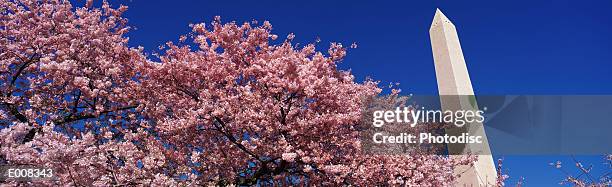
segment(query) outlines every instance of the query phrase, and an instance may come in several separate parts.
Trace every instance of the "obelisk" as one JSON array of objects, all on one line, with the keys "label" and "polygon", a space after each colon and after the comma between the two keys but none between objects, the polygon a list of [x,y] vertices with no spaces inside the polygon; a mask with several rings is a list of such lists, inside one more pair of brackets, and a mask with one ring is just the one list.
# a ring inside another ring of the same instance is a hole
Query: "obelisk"
[{"label": "obelisk", "polygon": [[[435,66],[436,75],[441,103],[442,109],[454,111],[459,110],[476,110],[474,94],[455,25],[437,8],[430,30],[430,36]],[[480,123],[471,123],[460,128],[446,129],[446,133],[450,135],[457,135],[466,132],[472,135],[476,135],[483,136],[483,142],[480,146],[448,144],[449,152],[455,153],[450,157],[456,157],[465,151],[479,156],[473,166],[454,167],[454,173],[459,174],[458,183],[459,186],[491,186],[495,185],[497,175],[495,165],[492,157],[490,151],[483,125]]]}]

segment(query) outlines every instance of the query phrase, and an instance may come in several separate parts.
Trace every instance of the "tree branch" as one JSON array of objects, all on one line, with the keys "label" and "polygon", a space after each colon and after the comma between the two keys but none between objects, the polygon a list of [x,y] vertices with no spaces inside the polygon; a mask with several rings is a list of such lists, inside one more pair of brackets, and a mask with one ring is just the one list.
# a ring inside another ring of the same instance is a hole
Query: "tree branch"
[{"label": "tree branch", "polygon": [[23,71],[31,64],[36,62],[41,58],[36,54],[37,53],[33,54],[32,55],[29,59],[29,60],[25,62],[20,66],[15,74],[12,78],[11,82],[11,86],[14,86],[16,81]]},{"label": "tree branch", "polygon": [[233,135],[229,134],[223,130],[225,127],[225,125],[223,121],[218,117],[214,117],[215,121],[217,121],[220,126],[220,128],[216,123],[215,126],[218,131],[228,138],[230,141],[243,151],[253,157],[259,161],[263,163],[265,163],[265,161],[260,158],[255,154],[249,150],[243,145],[237,141]]},{"label": "tree branch", "polygon": [[[69,114],[71,115],[66,116],[63,118],[53,122],[57,125],[59,125],[72,122],[81,120],[85,119],[89,119],[98,117],[98,115],[91,114],[87,114],[77,115]],[[131,106],[122,107],[115,110],[108,110],[100,112],[100,114],[103,114],[125,110],[133,109],[137,107],[136,105],[129,105]]]}]

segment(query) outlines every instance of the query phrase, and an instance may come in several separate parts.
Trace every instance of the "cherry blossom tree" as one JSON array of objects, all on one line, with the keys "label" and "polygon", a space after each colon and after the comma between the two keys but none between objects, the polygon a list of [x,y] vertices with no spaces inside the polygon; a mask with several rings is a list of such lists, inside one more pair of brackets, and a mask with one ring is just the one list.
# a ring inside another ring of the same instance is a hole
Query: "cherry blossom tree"
[{"label": "cherry blossom tree", "polygon": [[601,187],[608,186],[612,185],[612,154],[608,154],[603,156],[603,166],[603,173],[599,176],[595,176],[592,171],[594,170],[594,165],[585,166],[582,162],[578,160],[573,156],[572,157],[573,162],[576,171],[578,171],[577,174],[573,174],[574,172],[568,169],[564,169],[563,165],[561,161],[557,161],[554,163],[550,163],[551,166],[553,166],[564,174],[565,176],[564,180],[559,184],[566,184],[574,186],[587,187]]},{"label": "cherry blossom tree", "polygon": [[[124,128],[117,126],[131,127],[139,122],[134,115],[136,104],[130,94],[131,90],[138,87],[135,68],[146,61],[141,50],[127,47],[127,38],[123,36],[127,31],[126,20],[120,16],[126,7],[112,8],[105,2],[101,8],[83,7],[74,7],[67,1],[13,1],[1,0],[0,5],[0,72],[0,119],[3,125],[1,150],[2,160],[11,165],[33,165],[53,168],[63,185],[84,185],[99,182],[116,184],[140,177],[143,170],[135,167],[135,161],[151,154],[134,146],[138,145],[125,140],[110,141],[114,138],[105,136]],[[157,143],[153,140],[142,146]],[[116,165],[126,166],[120,168]]]},{"label": "cherry blossom tree", "polygon": [[[369,155],[363,153],[360,141],[360,118],[381,90],[373,80],[358,83],[351,73],[336,68],[348,51],[342,44],[332,43],[326,53],[318,51],[315,43],[301,47],[293,43],[293,33],[281,41],[271,32],[271,23],[222,23],[218,17],[210,24],[193,24],[191,33],[180,37],[178,43],[168,42],[159,54],[148,57],[141,48],[128,47],[126,34],[129,29],[125,18],[120,17],[127,7],[113,8],[105,1],[101,8],[93,7],[91,0],[83,7],[73,7],[68,1],[0,0],[0,87],[1,157],[2,165],[28,165],[49,167],[55,170],[57,180],[29,182],[44,185],[106,186],[111,185],[335,185],[378,185],[441,186],[452,185],[456,176],[451,172],[454,166],[472,163],[476,157],[468,156],[458,159],[432,155]],[[384,102],[393,105],[404,102],[394,94],[383,98]]]}]

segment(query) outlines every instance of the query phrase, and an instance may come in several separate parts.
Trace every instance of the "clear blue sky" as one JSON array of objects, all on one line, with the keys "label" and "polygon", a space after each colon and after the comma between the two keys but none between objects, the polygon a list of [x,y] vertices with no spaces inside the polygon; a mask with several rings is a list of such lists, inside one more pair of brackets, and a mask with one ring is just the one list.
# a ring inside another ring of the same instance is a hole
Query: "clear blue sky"
[{"label": "clear blue sky", "polygon": [[[341,67],[351,70],[361,80],[367,76],[383,82],[400,82],[403,93],[428,94],[437,93],[434,69],[428,34],[429,27],[436,8],[440,8],[457,27],[474,88],[477,94],[612,94],[612,1],[606,0],[590,1],[544,0],[539,1],[529,0],[499,1],[484,0],[462,1],[444,0],[392,1],[332,1],[328,0],[288,1],[169,1],[157,3],[143,0],[111,1],[113,5],[124,4],[130,7],[126,14],[131,26],[138,28],[129,34],[131,46],[142,45],[148,51],[153,51],[164,42],[177,39],[179,35],[188,33],[188,23],[210,22],[215,15],[221,16],[223,21],[237,21],[270,20],[277,35],[284,36],[291,32],[296,34],[296,40],[305,43],[313,42],[319,36],[322,40],[320,48],[325,50],[331,40],[348,44],[356,41],[359,47],[351,50]],[[559,160],[570,163],[569,156],[505,156],[505,166],[511,177],[511,183],[521,176],[526,177],[526,186],[555,186],[561,179],[561,174],[547,164]],[[578,157],[599,166],[602,161],[600,156]]]}]

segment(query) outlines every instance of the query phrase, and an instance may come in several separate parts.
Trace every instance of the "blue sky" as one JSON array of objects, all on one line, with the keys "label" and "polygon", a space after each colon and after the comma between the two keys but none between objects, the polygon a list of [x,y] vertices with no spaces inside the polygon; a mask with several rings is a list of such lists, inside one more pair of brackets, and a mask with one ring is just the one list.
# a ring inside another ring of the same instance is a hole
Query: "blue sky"
[{"label": "blue sky", "polygon": [[[360,47],[350,50],[348,56],[340,66],[344,69],[351,69],[359,80],[369,76],[384,83],[399,82],[404,93],[427,94],[437,93],[433,61],[429,41],[428,30],[436,8],[440,8],[457,27],[474,89],[477,94],[612,94],[612,10],[612,1],[525,0],[503,1],[480,0],[466,1],[437,0],[399,1],[322,1],[318,0],[300,1],[170,1],[155,3],[143,0],[111,1],[113,5],[124,4],[130,7],[125,15],[136,29],[130,33],[130,44],[134,46],[141,45],[151,53],[159,45],[171,40],[177,40],[179,35],[187,33],[189,23],[210,22],[215,15],[221,16],[223,21],[237,21],[270,20],[277,35],[284,36],[291,32],[296,34],[296,41],[303,43],[314,42],[317,37],[321,38],[320,49],[326,50],[331,40],[349,45],[355,41]],[[560,159],[568,164],[571,160],[566,156],[505,156],[505,167],[512,177],[510,183],[522,176],[526,177],[526,186],[553,186],[561,180],[562,174],[547,164]],[[602,161],[599,155],[578,157],[588,163],[599,165]]]}]

